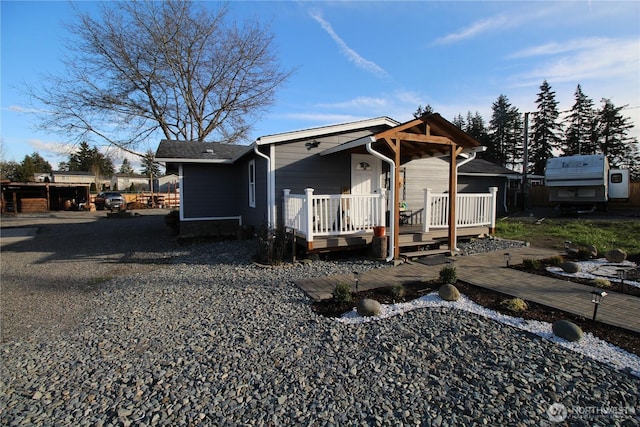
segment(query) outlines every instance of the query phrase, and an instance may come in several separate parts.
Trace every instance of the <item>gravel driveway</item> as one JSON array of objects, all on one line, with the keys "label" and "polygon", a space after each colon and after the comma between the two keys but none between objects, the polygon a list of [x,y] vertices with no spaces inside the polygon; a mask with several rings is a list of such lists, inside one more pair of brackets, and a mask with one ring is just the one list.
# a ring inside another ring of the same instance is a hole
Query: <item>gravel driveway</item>
[{"label": "gravel driveway", "polygon": [[379,263],[363,260],[324,262],[269,268],[251,265],[252,242],[227,242],[176,246],[165,228],[161,211],[141,211],[142,216],[108,221],[103,213],[67,213],[3,221],[2,225],[38,226],[36,238],[2,247],[2,320],[0,425],[445,425],[640,425],[640,379],[625,372],[619,372],[539,338],[478,316],[447,309],[425,309],[377,322],[349,326],[313,314],[308,298],[291,283],[299,278],[343,273],[379,267]]}]

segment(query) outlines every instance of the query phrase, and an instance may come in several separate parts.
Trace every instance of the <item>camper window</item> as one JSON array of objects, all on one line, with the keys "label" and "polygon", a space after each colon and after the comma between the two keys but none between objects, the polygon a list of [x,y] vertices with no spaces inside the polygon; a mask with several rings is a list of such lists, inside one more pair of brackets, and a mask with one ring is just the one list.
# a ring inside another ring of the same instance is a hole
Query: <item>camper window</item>
[{"label": "camper window", "polygon": [[611,176],[610,181],[611,179],[611,183],[620,183],[623,181],[623,177],[622,173],[612,173]]}]

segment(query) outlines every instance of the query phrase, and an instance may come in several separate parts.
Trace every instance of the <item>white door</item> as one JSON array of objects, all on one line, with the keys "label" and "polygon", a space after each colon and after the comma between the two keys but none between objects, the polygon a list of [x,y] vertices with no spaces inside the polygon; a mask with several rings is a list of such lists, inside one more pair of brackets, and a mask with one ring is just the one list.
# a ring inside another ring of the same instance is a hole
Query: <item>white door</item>
[{"label": "white door", "polygon": [[[368,195],[378,191],[380,186],[380,171],[381,167],[380,160],[371,155],[356,154],[352,154],[351,163],[351,194],[356,195]],[[354,199],[349,207],[349,215],[350,224],[356,228],[368,227],[372,225],[373,213],[371,210],[375,207],[363,199]]]},{"label": "white door", "polygon": [[371,194],[375,192],[379,189],[380,173],[380,160],[372,155],[352,154],[351,161],[351,194]]}]

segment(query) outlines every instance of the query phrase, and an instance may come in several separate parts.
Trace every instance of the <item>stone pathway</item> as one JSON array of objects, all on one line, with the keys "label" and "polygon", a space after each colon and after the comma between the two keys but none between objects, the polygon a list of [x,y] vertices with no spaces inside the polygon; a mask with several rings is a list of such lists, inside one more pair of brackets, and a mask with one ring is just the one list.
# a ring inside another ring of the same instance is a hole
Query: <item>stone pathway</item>
[{"label": "stone pathway", "polygon": [[[512,264],[521,264],[523,259],[542,259],[561,254],[557,251],[530,247],[521,247],[502,251],[458,257],[453,262],[456,268],[458,278],[470,284],[492,290],[588,318],[592,317],[594,306],[591,300],[591,292],[600,289],[571,282],[565,279],[535,275],[507,268],[504,253],[510,253]],[[359,289],[364,290],[412,281],[437,279],[444,264],[430,266],[418,263],[409,262],[395,267],[389,267],[359,274]],[[640,333],[640,298],[618,293],[610,292],[603,300],[598,309],[597,320],[601,322]],[[329,299],[336,284],[342,282],[354,283],[355,275],[342,275],[309,279],[296,282],[299,287],[315,300]]]}]

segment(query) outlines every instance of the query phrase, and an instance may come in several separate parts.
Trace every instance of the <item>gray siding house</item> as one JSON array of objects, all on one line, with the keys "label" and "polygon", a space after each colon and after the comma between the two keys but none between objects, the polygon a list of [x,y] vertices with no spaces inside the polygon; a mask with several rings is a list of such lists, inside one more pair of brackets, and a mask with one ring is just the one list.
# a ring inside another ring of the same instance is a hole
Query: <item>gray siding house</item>
[{"label": "gray siding house", "polygon": [[[465,220],[465,225],[448,226],[446,220],[461,215],[455,213],[456,198],[449,199],[445,194],[437,201],[425,199],[425,188],[431,187],[434,194],[447,191],[456,193],[457,171],[456,160],[474,158],[478,142],[438,115],[434,114],[403,123],[384,117],[263,136],[249,146],[214,143],[162,140],[157,150],[155,160],[167,163],[167,173],[178,173],[180,184],[180,221],[215,224],[224,222],[242,226],[258,227],[265,225],[285,227],[295,233],[309,252],[371,243],[375,228],[385,228],[389,241],[389,258],[398,257],[400,244],[399,222],[405,211],[415,211],[415,221],[411,221],[421,237],[412,236],[410,242],[430,242],[437,235],[455,245],[456,229],[468,226],[471,234],[489,230],[491,224],[487,217],[496,212],[482,212],[484,220]],[[432,210],[431,206],[444,206],[441,210]]]}]

